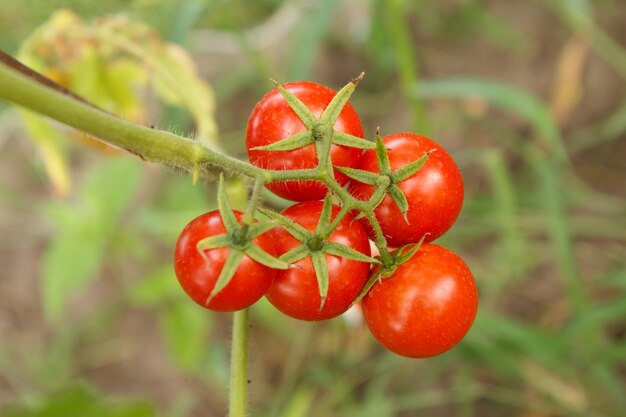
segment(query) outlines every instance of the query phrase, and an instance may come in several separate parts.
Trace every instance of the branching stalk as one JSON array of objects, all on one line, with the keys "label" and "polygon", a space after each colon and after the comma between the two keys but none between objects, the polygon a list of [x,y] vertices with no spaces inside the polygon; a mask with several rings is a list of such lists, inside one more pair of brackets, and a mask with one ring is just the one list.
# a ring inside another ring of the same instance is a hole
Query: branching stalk
[{"label": "branching stalk", "polygon": [[[124,120],[100,109],[42,76],[33,72],[6,54],[0,52],[0,98],[90,134],[108,144],[124,149],[146,161],[159,163],[172,167],[183,169],[194,174],[214,174],[225,171],[247,176],[255,180],[254,187],[244,215],[243,225],[239,231],[243,242],[254,225],[254,216],[263,187],[267,182],[294,180],[320,180],[341,202],[341,209],[335,218],[330,222],[330,214],[317,233],[320,248],[348,213],[356,210],[371,223],[383,268],[393,268],[395,261],[388,249],[386,241],[374,211],[388,192],[393,178],[382,172],[376,181],[374,194],[366,201],[356,198],[336,180],[330,153],[333,140],[343,146],[354,146],[358,148],[374,148],[372,143],[361,145],[359,139],[346,134],[340,134],[334,139],[334,122],[361,77],[342,89],[318,122],[306,107],[288,92],[281,90],[289,99],[307,127],[313,130],[319,166],[309,169],[279,171],[267,170],[221,153],[196,141],[167,132],[146,127]],[[247,356],[249,317],[248,309],[234,313],[232,341],[229,410],[229,417],[246,417],[247,403]],[[330,253],[338,253],[360,260],[359,253],[351,253],[336,244],[327,243]],[[315,271],[324,269],[323,254],[316,254],[321,260]],[[250,250],[250,256],[266,259],[261,254]],[[254,233],[260,233],[266,225],[261,225]],[[322,281],[327,289],[327,279]]]}]

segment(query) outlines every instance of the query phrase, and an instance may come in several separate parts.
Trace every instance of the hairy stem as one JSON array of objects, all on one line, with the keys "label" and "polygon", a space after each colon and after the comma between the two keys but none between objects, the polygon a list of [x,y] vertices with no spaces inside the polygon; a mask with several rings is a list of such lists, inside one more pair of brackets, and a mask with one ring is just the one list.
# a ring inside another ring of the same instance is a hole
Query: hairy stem
[{"label": "hairy stem", "polygon": [[364,214],[371,225],[375,235],[375,243],[380,252],[383,267],[389,267],[393,266],[394,260],[388,249],[387,243],[381,228],[372,210],[369,212],[364,212]]},{"label": "hairy stem", "polygon": [[249,326],[249,310],[245,309],[234,313],[232,331],[232,341],[230,370],[229,409],[229,417],[247,417],[247,397],[248,381],[247,372],[248,350]]},{"label": "hairy stem", "polygon": [[321,237],[325,239],[327,239],[333,231],[337,228],[339,224],[343,219],[352,209],[351,205],[346,204],[341,207],[341,209],[337,215],[333,220],[329,226],[327,231],[320,236]]},{"label": "hairy stem", "polygon": [[196,142],[165,131],[156,130],[129,122],[78,100],[64,93],[43,84],[5,65],[0,65],[0,98],[14,103],[95,136],[110,144],[126,150],[147,161],[160,163],[192,172],[197,165],[204,171],[215,171],[215,167],[240,173],[252,177],[262,176],[270,178],[269,172],[244,162],[209,149]]},{"label": "hairy stem", "polygon": [[252,224],[254,218],[254,214],[264,186],[264,182],[262,177],[258,177],[255,181],[252,193],[249,199],[248,205],[244,214],[244,223],[249,225]]},{"label": "hairy stem", "polygon": [[[266,170],[223,154],[192,140],[164,131],[148,128],[119,118],[98,108],[53,82],[27,68],[6,54],[0,52],[0,98],[51,118],[97,137],[107,143],[129,151],[144,160],[183,169],[194,174],[199,172],[204,174],[229,171],[255,178],[257,195],[264,183],[275,181],[298,180],[319,180],[326,184],[342,203],[343,209],[340,216],[330,225],[328,235],[336,227],[343,216],[352,210],[359,210],[370,222],[376,235],[376,244],[379,248],[385,265],[392,263],[392,258],[387,249],[386,242],[373,211],[385,191],[381,184],[370,201],[361,201],[353,196],[334,179],[330,149],[333,132],[330,127],[324,128],[322,141],[316,147],[320,161],[317,168],[283,171]],[[257,197],[253,197],[252,204],[256,204]]]}]

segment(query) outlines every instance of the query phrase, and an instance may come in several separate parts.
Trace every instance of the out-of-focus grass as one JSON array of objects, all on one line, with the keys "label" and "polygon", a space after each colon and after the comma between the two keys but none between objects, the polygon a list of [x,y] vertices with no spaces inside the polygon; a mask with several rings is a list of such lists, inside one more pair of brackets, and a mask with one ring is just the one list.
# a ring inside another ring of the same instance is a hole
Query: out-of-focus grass
[{"label": "out-of-focus grass", "polygon": [[[123,11],[158,28],[165,38],[188,46],[218,96],[221,143],[229,152],[243,157],[243,128],[253,103],[272,86],[266,79],[310,78],[337,88],[364,69],[367,75],[352,100],[370,133],[379,125],[383,133],[423,128],[451,151],[464,172],[467,187],[465,207],[456,225],[440,242],[462,254],[475,273],[481,293],[481,308],[473,329],[458,347],[438,358],[411,362],[380,349],[361,324],[350,325],[340,319],[318,324],[302,323],[281,316],[265,300],[252,309],[251,392],[253,415],[273,417],[438,415],[445,416],[621,416],[626,408],[626,240],[626,183],[622,158],[626,128],[623,34],[619,29],[620,2],[556,1],[489,3],[477,0],[432,2],[384,1],[208,1],[138,0],[127,2],[90,2],[74,0],[62,3],[85,17]],[[142,170],[138,195],[111,226],[114,230],[98,280],[71,304],[81,314],[68,316],[60,327],[44,323],[39,302],[38,268],[26,268],[49,241],[60,238],[40,207],[80,204],[90,194],[77,189],[69,202],[50,204],[38,162],[8,116],[0,118],[0,227],[0,262],[21,276],[0,278],[0,403],[38,411],[74,394],[77,380],[97,386],[102,395],[148,399],[165,416],[224,415],[229,315],[208,314],[186,302],[173,278],[169,258],[177,232],[187,219],[213,206],[213,187],[192,186],[186,177],[152,167]],[[556,119],[551,93],[561,80],[554,73],[567,39],[575,37],[588,41],[587,71],[570,75],[567,88],[581,90],[581,97]],[[59,4],[36,0],[27,9],[7,0],[0,2],[0,46],[10,51]],[[77,178],[114,163],[86,149],[74,158]],[[172,111],[156,122],[163,127],[188,120]],[[596,91],[611,92],[600,105]]]}]

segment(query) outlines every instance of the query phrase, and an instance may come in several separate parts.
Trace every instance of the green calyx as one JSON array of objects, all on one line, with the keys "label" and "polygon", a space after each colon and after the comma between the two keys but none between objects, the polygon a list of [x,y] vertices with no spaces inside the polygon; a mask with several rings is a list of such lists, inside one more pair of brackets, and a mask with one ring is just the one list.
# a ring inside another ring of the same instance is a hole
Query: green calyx
[{"label": "green calyx", "polygon": [[297,246],[279,257],[280,260],[288,264],[292,264],[306,257],[310,257],[317,277],[321,301],[320,309],[322,309],[328,293],[329,275],[326,259],[327,255],[337,256],[362,262],[375,263],[379,261],[356,250],[328,239],[331,234],[348,211],[343,209],[338,213],[333,221],[332,216],[332,201],[329,194],[325,199],[315,231],[311,232],[287,217],[273,211],[265,209],[258,209],[263,214],[274,221],[301,243]]},{"label": "green calyx", "polygon": [[360,293],[354,301],[353,305],[360,301],[370,290],[375,283],[383,279],[387,279],[393,276],[397,268],[412,258],[417,252],[423,243],[426,236],[423,236],[418,243],[406,245],[390,253],[390,255],[392,262],[387,264],[383,263],[383,265],[374,272]]},{"label": "green calyx", "polygon": [[425,163],[430,155],[435,149],[428,152],[420,158],[402,167],[395,171],[392,170],[388,154],[389,150],[386,148],[378,131],[376,133],[376,153],[379,169],[379,173],[375,173],[368,171],[345,167],[337,167],[337,169],[345,175],[357,181],[374,186],[379,190],[386,191],[382,195],[377,192],[372,195],[370,201],[374,207],[381,203],[386,193],[390,196],[396,204],[403,215],[406,222],[408,223],[407,213],[409,208],[407,200],[401,188],[397,185],[418,172]]},{"label": "green calyx", "polygon": [[[325,257],[332,255],[350,257],[366,262],[379,262],[328,240],[333,230],[348,212],[358,211],[357,218],[364,217],[372,224],[381,262],[386,268],[396,262],[387,248],[385,238],[374,215],[374,209],[388,193],[404,212],[408,209],[402,200],[402,192],[394,187],[419,169],[420,160],[392,172],[389,168],[387,154],[379,137],[375,143],[334,129],[335,123],[364,74],[356,78],[340,89],[318,119],[305,105],[282,86],[277,85],[278,89],[305,126],[305,130],[281,141],[258,149],[270,151],[291,150],[314,144],[319,162],[316,168],[285,171],[267,170],[219,152],[199,142],[169,132],[147,127],[121,119],[99,109],[84,99],[78,98],[54,82],[36,74],[7,55],[0,52],[0,98],[51,118],[97,137],[107,143],[126,150],[146,161],[156,162],[191,172],[194,180],[220,172],[243,175],[256,180],[249,206],[240,224],[229,205],[222,187],[219,193],[218,204],[226,230],[223,235],[212,236],[199,242],[198,249],[205,257],[205,251],[225,247],[230,248],[228,259],[221,272],[211,298],[227,285],[234,274],[241,259],[246,256],[270,267],[283,269],[299,259],[310,256],[317,273],[321,296],[324,301],[327,291],[327,275]],[[314,234],[285,218],[278,220],[270,215],[268,221],[254,222],[255,207],[264,184],[271,181],[286,181],[291,180],[317,180],[323,182],[343,208],[331,222],[330,210],[326,221],[321,221]],[[329,155],[332,144],[363,149],[375,149],[379,158],[380,174],[333,166]],[[302,244],[279,259],[264,252],[253,243],[254,238],[268,231],[277,225],[285,227]],[[354,179],[375,186],[376,190],[370,201],[360,201],[335,180],[333,173],[335,168]],[[320,240],[311,246],[307,244],[315,234]]]},{"label": "green calyx", "polygon": [[247,210],[245,214],[241,225],[232,209],[226,194],[224,184],[224,175],[221,173],[217,192],[218,207],[222,221],[226,229],[226,233],[205,238],[197,243],[197,249],[207,263],[207,268],[211,267],[210,262],[204,251],[225,247],[230,248],[230,252],[213,289],[206,302],[207,305],[222,289],[226,287],[233,277],[243,257],[247,256],[257,262],[274,269],[289,269],[289,264],[267,253],[253,242],[255,238],[275,227],[275,223],[270,221],[260,222],[254,222],[253,217],[259,190],[263,184],[262,180],[257,182]]},{"label": "green calyx", "polygon": [[[374,143],[346,133],[334,130],[334,126],[342,110],[355,90],[356,85],[365,74],[361,74],[358,78],[350,82],[338,92],[318,120],[305,104],[292,93],[281,85],[272,80],[281,94],[289,105],[299,117],[307,130],[268,145],[253,148],[253,150],[268,151],[284,151],[298,149],[314,143],[325,143],[328,148],[333,144],[364,149],[375,149]],[[324,153],[318,152],[320,159]]]},{"label": "green calyx", "polygon": [[317,235],[313,235],[306,243],[310,251],[318,251],[322,250],[324,243],[324,239]]}]

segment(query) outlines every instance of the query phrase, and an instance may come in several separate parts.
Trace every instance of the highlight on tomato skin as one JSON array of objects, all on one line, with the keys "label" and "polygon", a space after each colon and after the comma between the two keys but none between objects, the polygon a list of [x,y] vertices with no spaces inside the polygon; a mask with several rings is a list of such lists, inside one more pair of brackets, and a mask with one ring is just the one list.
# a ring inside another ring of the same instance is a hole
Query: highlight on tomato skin
[{"label": "highlight on tomato skin", "polygon": [[382,279],[375,284],[362,300],[362,308],[365,321],[372,334],[384,347],[399,355],[412,358],[425,358],[442,354],[458,344],[470,329],[475,319],[478,306],[478,294],[474,278],[469,268],[459,256],[446,248],[433,244],[424,244],[412,258],[398,267],[392,276]]},{"label": "highlight on tomato skin", "polygon": [[[293,318],[309,321],[325,320],[336,317],[347,311],[368,280],[370,264],[337,256],[325,254],[329,275],[329,284],[327,297],[322,309],[316,274],[310,256],[300,260],[290,269],[278,271],[275,279],[265,296],[278,310]],[[331,234],[328,240],[342,244],[369,256],[370,252],[369,241],[361,225],[348,213]],[[309,201],[296,204],[284,210],[282,214],[309,230],[314,231],[319,219],[323,204],[319,201]],[[273,232],[278,255],[282,255],[301,244],[283,228],[276,228]],[[332,218],[340,211],[339,207],[333,205]]]},{"label": "highlight on tomato skin", "polygon": [[[268,145],[306,130],[305,126],[277,89],[273,89],[262,98],[254,108],[249,118],[246,131],[246,147],[249,160],[253,165],[270,170],[292,170],[314,168],[318,165],[318,157],[313,144],[297,149],[285,151],[265,151],[251,149],[256,147]],[[336,94],[334,90],[320,84],[308,81],[296,81],[282,85],[305,104],[318,119]],[[311,180],[271,182],[265,187],[282,198],[295,201],[320,200],[324,198],[328,190],[322,182]],[[347,103],[341,112],[334,126],[335,130],[363,138],[364,134],[360,118],[350,103]],[[330,158],[334,166],[356,167],[362,154],[362,149],[343,146],[332,145]],[[340,185],[345,185],[349,178],[335,169],[334,176]]]},{"label": "highlight on tomato skin", "polygon": [[[399,247],[411,243],[416,243],[426,234],[425,242],[433,241],[445,233],[455,222],[461,210],[464,197],[464,188],[462,175],[456,163],[441,145],[427,137],[412,133],[394,133],[381,138],[387,149],[390,164],[393,171],[417,160],[428,152],[432,151],[424,165],[415,174],[397,184],[406,197],[409,208],[405,218],[392,198],[388,194],[375,210],[375,215],[390,246]],[[367,150],[356,168],[376,173],[380,172],[375,150]],[[375,187],[352,180],[349,190],[357,199],[366,200],[374,193]],[[361,219],[362,224],[373,239],[373,231],[367,219]]]},{"label": "highlight on tomato skin", "polygon": [[[197,249],[197,243],[205,238],[227,233],[218,209],[199,216],[188,223],[181,233],[175,247],[174,262],[175,273],[181,286],[188,296],[201,306],[214,311],[229,312],[241,310],[252,305],[264,295],[271,284],[276,274],[276,270],[261,264],[244,255],[231,281],[206,304],[209,297],[214,287],[231,249],[226,247],[204,250],[204,258]],[[270,233],[264,233],[251,241],[272,256],[278,255]],[[244,214],[235,210],[236,219],[241,223]]]}]

